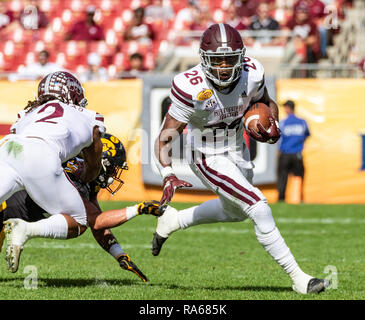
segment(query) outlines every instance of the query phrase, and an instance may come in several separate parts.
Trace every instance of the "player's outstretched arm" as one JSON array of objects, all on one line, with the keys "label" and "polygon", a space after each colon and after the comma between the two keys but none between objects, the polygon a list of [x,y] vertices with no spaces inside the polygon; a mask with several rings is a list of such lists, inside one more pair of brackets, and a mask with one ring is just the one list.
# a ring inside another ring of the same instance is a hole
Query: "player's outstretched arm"
[{"label": "player's outstretched arm", "polygon": [[99,205],[96,199],[91,200],[93,201],[85,201],[85,205],[87,212],[88,223],[94,238],[101,247],[118,261],[119,265],[122,269],[130,271],[136,274],[143,282],[147,282],[149,280],[147,278],[135,264],[131,260],[128,254],[122,249],[117,240],[113,234],[110,229],[95,229],[95,224],[97,219],[102,213]]},{"label": "player's outstretched arm", "polygon": [[159,136],[155,143],[155,153],[163,180],[163,193],[162,197],[160,201],[160,205],[168,204],[171,200],[174,194],[175,190],[185,187],[191,187],[192,185],[185,181],[178,179],[174,173],[171,164],[171,147],[172,143],[176,138],[180,136],[186,125],[186,123],[181,122],[175,119],[168,113],[167,113],[164,120],[164,123]]}]

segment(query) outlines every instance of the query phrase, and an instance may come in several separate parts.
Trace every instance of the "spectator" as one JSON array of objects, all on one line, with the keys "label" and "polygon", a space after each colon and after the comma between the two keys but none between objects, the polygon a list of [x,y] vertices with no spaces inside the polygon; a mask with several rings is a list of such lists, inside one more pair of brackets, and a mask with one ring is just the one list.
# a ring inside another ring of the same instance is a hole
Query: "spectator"
[{"label": "spectator", "polygon": [[151,5],[147,6],[145,9],[145,15],[146,19],[150,19],[152,21],[166,21],[166,22],[173,19],[174,17],[174,12],[171,6],[169,5],[164,5],[162,0],[153,0]]},{"label": "spectator", "polygon": [[39,1],[37,0],[29,0],[26,4],[22,13],[21,14],[19,19],[20,23],[24,29],[36,30],[44,28],[48,27],[49,21],[45,13],[40,10],[39,5]]},{"label": "spectator", "polygon": [[[263,30],[275,31],[280,30],[280,27],[278,22],[270,16],[269,7],[270,6],[266,3],[262,3],[258,6],[257,11],[257,15],[253,16],[251,20],[251,23],[249,27],[250,30],[258,31]],[[269,43],[274,45],[280,41],[279,37],[273,37],[275,38],[268,36],[270,37],[260,37],[260,42],[264,42],[268,44]]]},{"label": "spectator", "polygon": [[107,70],[103,67],[101,67],[101,59],[100,55],[94,52],[93,52],[88,55],[88,68],[84,73],[80,74],[80,78],[81,82],[98,81],[104,82],[109,80],[109,78]]},{"label": "spectator", "polygon": [[95,41],[104,40],[104,32],[101,26],[100,26],[95,22],[94,17],[96,10],[95,6],[89,5],[86,10],[86,17],[84,20],[76,22],[67,33],[64,40],[87,41]]},{"label": "spectator", "polygon": [[145,22],[144,16],[145,10],[141,7],[134,10],[134,14],[131,22],[126,28],[124,35],[124,40],[129,41],[133,40],[137,41],[141,44],[151,44],[152,40],[154,40],[154,33],[151,24]]},{"label": "spectator", "polygon": [[298,7],[305,6],[308,8],[308,15],[310,20],[316,24],[319,33],[320,49],[321,56],[326,57],[327,55],[327,48],[329,40],[329,35],[328,28],[325,24],[324,20],[326,16],[325,10],[325,6],[323,2],[319,0],[298,0],[294,5],[293,10],[295,13]]},{"label": "spectator", "polygon": [[189,0],[187,6],[184,8],[178,11],[175,18],[175,22],[173,28],[175,31],[180,30],[189,30],[192,23],[194,22],[195,18],[198,14],[198,9],[197,5],[196,0]]},{"label": "spectator", "polygon": [[235,0],[231,2],[236,6],[237,10],[237,15],[243,19],[243,23],[246,25],[250,25],[250,18],[255,15],[258,6],[260,2],[261,1],[255,0]]},{"label": "spectator", "polygon": [[303,194],[304,166],[302,153],[305,141],[310,135],[309,129],[306,121],[300,118],[295,115],[295,102],[289,100],[284,103],[284,109],[287,115],[286,119],[280,121],[279,126],[281,130],[281,137],[279,141],[279,152],[280,150],[278,169],[278,183],[279,201],[285,201],[285,196],[288,176],[290,172],[296,177],[295,186],[295,190],[297,193],[296,197],[301,203],[303,200]]},{"label": "spectator", "polygon": [[33,64],[28,65],[26,68],[17,74],[13,74],[9,76],[9,80],[13,81],[18,80],[35,80],[44,78],[47,74],[62,70],[63,68],[54,63],[49,62],[49,58],[50,56],[48,51],[44,50],[38,53],[38,62]]},{"label": "spectator", "polygon": [[130,56],[129,61],[129,66],[123,71],[119,77],[120,78],[135,78],[142,74],[143,73],[148,71],[144,66],[144,60],[142,54],[138,53],[135,53]]},{"label": "spectator", "polygon": [[277,21],[279,22],[280,26],[285,26],[289,20],[293,15],[293,4],[296,0],[278,0],[274,9],[273,10],[273,18]]},{"label": "spectator", "polygon": [[306,63],[316,63],[318,60],[320,55],[319,40],[317,26],[309,19],[308,10],[307,6],[299,6],[296,10],[294,15],[292,19],[288,21],[286,28],[293,32],[294,42],[294,49],[301,57],[301,62]]},{"label": "spectator", "polygon": [[315,22],[319,19],[321,19],[326,16],[325,15],[325,6],[323,2],[319,0],[297,0],[293,7],[294,12],[296,12],[298,8],[305,6],[308,8],[308,12],[309,18]]},{"label": "spectator", "polygon": [[237,30],[243,30],[247,29],[246,25],[242,22],[241,18],[237,15],[237,11],[236,7],[232,4],[227,8],[226,13],[225,23],[229,24]]},{"label": "spectator", "polygon": [[[212,17],[211,12],[209,7],[203,6],[198,9],[198,13],[190,26],[190,30],[197,31],[205,31],[208,27],[214,23]],[[200,39],[200,34],[199,37]]]}]

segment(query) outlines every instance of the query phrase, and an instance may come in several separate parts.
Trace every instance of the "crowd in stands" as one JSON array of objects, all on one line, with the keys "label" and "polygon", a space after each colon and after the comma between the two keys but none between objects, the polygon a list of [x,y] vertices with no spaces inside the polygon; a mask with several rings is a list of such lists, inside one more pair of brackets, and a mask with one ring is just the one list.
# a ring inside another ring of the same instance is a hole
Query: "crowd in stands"
[{"label": "crowd in stands", "polygon": [[334,7],[339,17],[343,18],[344,8],[352,5],[352,0],[184,0],[9,0],[0,2],[0,72],[8,72],[10,80],[39,78],[55,69],[63,69],[78,73],[83,81],[105,81],[112,78],[137,77],[140,72],[146,72],[154,69],[162,42],[186,46],[199,39],[201,32],[214,23],[221,22],[229,23],[238,30],[249,34],[243,38],[246,46],[252,46],[257,42],[264,46],[286,46],[290,40],[292,47],[292,53],[298,55],[301,63],[314,63],[327,56],[327,47],[338,28],[331,25],[330,15]]}]

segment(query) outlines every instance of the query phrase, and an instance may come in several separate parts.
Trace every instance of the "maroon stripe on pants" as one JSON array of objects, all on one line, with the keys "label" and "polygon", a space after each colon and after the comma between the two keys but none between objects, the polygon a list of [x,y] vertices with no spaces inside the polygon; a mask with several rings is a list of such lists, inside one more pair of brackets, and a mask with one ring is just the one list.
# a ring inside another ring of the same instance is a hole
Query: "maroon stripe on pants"
[{"label": "maroon stripe on pants", "polygon": [[248,195],[256,201],[260,201],[260,198],[253,192],[245,188],[232,179],[227,176],[224,175],[207,166],[204,153],[203,155],[202,153],[202,161],[203,165],[207,171],[216,176],[222,179],[227,181],[243,193]]},{"label": "maroon stripe on pants", "polygon": [[237,198],[250,206],[254,204],[252,201],[244,197],[240,194],[233,190],[229,187],[222,183],[216,180],[205,173],[203,169],[199,163],[196,163],[196,165],[204,176],[208,180],[214,185],[219,187],[226,192],[232,196],[236,198]]}]

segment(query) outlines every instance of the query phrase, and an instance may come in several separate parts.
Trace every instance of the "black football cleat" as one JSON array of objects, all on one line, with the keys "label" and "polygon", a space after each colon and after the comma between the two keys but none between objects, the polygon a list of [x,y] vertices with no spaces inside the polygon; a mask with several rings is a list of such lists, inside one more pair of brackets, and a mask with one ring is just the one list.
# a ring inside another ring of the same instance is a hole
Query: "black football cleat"
[{"label": "black football cleat", "polygon": [[161,236],[157,233],[154,233],[154,236],[152,242],[152,253],[154,256],[158,256],[161,250],[162,246],[164,243],[168,238],[165,238]]},{"label": "black football cleat", "polygon": [[157,217],[161,216],[166,208],[166,206],[164,206],[160,207],[158,201],[152,200],[154,201],[147,202],[149,201],[145,201],[138,204],[137,209],[139,215],[146,214],[152,215]]},{"label": "black football cleat", "polygon": [[143,282],[147,282],[148,280],[147,278],[141,271],[131,260],[128,254],[124,254],[118,258],[118,261],[122,269],[130,271],[136,274]]},{"label": "black football cleat", "polygon": [[330,284],[329,280],[325,279],[312,278],[308,283],[307,288],[307,293],[319,293],[325,291],[330,285]]}]

